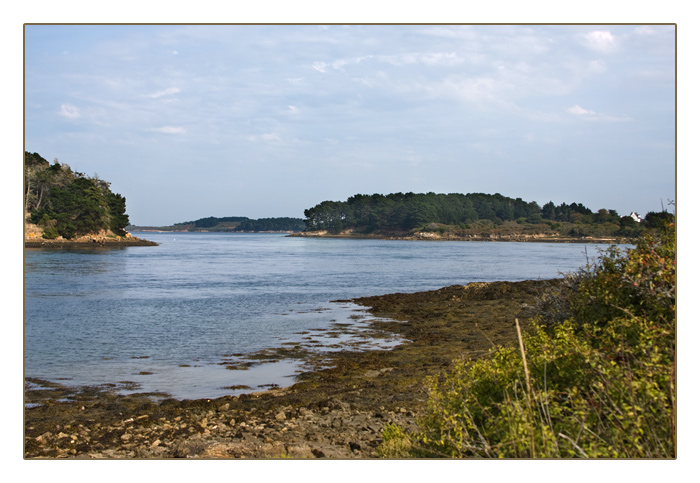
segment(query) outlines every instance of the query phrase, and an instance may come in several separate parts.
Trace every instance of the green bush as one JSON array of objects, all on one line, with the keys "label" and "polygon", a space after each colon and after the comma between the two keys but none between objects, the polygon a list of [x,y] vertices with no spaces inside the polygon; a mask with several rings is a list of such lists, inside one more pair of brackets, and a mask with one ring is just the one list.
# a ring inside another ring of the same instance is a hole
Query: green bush
[{"label": "green bush", "polygon": [[600,457],[605,458],[675,458],[675,288],[675,234],[671,225],[656,238],[646,237],[634,249],[623,252],[614,246],[604,253],[597,264],[582,270],[568,296],[571,316],[565,321],[554,324],[535,324],[533,329],[521,337],[520,347],[501,347],[488,358],[472,362],[456,361],[451,373],[428,379],[429,397],[426,411],[417,421],[420,430],[410,434],[398,428],[387,428],[378,454],[391,457],[468,457],[547,458]]},{"label": "green bush", "polygon": [[43,232],[42,237],[46,239],[54,239],[58,237],[59,236],[59,232],[58,231],[55,227],[51,226],[46,226],[48,227],[45,227]]}]

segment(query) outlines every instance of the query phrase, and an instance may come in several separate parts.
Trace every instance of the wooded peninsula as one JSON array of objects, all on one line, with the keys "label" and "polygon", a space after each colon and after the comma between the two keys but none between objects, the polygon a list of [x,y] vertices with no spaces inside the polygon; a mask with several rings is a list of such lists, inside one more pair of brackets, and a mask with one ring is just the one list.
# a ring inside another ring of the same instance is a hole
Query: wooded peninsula
[{"label": "wooded peninsula", "polygon": [[579,203],[556,205],[550,201],[541,207],[535,202],[527,202],[518,197],[514,199],[500,194],[471,193],[467,194],[399,193],[386,195],[376,194],[371,195],[357,194],[344,201],[325,201],[305,211],[305,231],[294,236],[366,237],[420,239],[510,240],[525,241],[575,241],[598,240],[614,241],[635,239],[672,221],[675,216],[665,211],[647,213],[643,219],[635,213],[621,217],[614,209],[601,209],[596,212]]},{"label": "wooded peninsula", "polygon": [[110,183],[101,179],[97,175],[88,176],[80,172],[72,170],[70,166],[55,159],[53,165],[37,153],[25,152],[24,167],[24,235],[26,248],[94,246],[150,246],[156,243],[134,237],[125,230],[129,220],[126,210],[126,197],[111,191]]}]

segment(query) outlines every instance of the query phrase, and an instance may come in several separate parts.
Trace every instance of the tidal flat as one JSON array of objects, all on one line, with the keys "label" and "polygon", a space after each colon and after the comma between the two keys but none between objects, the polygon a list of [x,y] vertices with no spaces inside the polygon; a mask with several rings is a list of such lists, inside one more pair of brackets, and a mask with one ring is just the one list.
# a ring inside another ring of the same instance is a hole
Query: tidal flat
[{"label": "tidal flat", "polygon": [[[517,340],[515,318],[526,326],[536,312],[534,307],[543,295],[560,287],[561,279],[514,282],[473,283],[414,293],[400,293],[358,298],[348,301],[366,307],[375,318],[370,322],[366,337],[394,338],[403,341],[389,349],[339,350],[320,353],[291,346],[259,352],[259,360],[296,360],[302,362],[305,370],[297,375],[295,384],[284,388],[272,386],[262,391],[212,399],[178,400],[161,393],[119,393],[127,383],[77,388],[35,379],[25,381],[24,458],[159,458],[370,458],[375,457],[385,424],[394,423],[410,429],[428,399],[423,380],[428,376],[448,371],[454,360],[483,358],[497,346],[511,344]],[[346,328],[339,324],[330,329],[339,333]]]}]

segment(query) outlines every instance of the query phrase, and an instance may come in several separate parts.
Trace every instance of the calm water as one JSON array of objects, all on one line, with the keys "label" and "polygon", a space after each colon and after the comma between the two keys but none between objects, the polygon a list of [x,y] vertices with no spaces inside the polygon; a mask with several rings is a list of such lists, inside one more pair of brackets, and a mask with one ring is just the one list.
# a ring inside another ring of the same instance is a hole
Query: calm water
[{"label": "calm water", "polygon": [[[372,318],[355,305],[330,301],[377,294],[419,291],[478,281],[517,280],[558,277],[583,265],[598,253],[595,245],[474,242],[436,242],[291,238],[274,234],[138,233],[134,235],[158,242],[161,246],[84,250],[49,250],[29,249],[25,251],[25,375],[75,385],[135,382],[140,390],[166,392],[178,398],[216,397],[243,392],[229,388],[243,384],[257,390],[267,384],[289,385],[301,367],[296,362],[267,363],[245,370],[227,370],[222,362],[238,360],[233,356],[302,341],[310,347],[334,350],[338,343],[349,342],[348,336],[334,338],[324,331],[349,323],[359,331],[354,340],[363,340],[361,330]],[[384,348],[398,342],[389,340],[377,342]]]}]

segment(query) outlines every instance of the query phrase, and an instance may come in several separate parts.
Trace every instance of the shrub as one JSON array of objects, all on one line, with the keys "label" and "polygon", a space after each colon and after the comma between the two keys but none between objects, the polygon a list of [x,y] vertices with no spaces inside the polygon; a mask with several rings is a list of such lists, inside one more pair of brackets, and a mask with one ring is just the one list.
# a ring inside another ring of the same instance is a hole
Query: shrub
[{"label": "shrub", "polygon": [[521,337],[518,326],[520,347],[501,347],[488,358],[473,362],[456,361],[451,373],[428,379],[429,397],[426,411],[417,421],[420,430],[409,434],[399,428],[387,428],[379,453],[384,456],[547,458],[599,457],[610,458],[675,458],[675,252],[675,232],[670,228],[662,231],[658,239],[644,238],[636,248],[625,253],[613,246],[603,254],[597,264],[581,270],[569,296],[571,316],[565,321],[548,325],[540,323]]},{"label": "shrub", "polygon": [[51,226],[46,226],[48,227],[45,227],[43,232],[42,237],[46,239],[54,239],[58,237],[59,236],[59,232],[58,231],[55,227]]},{"label": "shrub", "polygon": [[412,444],[410,436],[400,427],[393,423],[389,423],[385,427],[382,434],[383,438],[383,442],[378,449],[378,455],[381,457],[397,458],[410,457]]}]

